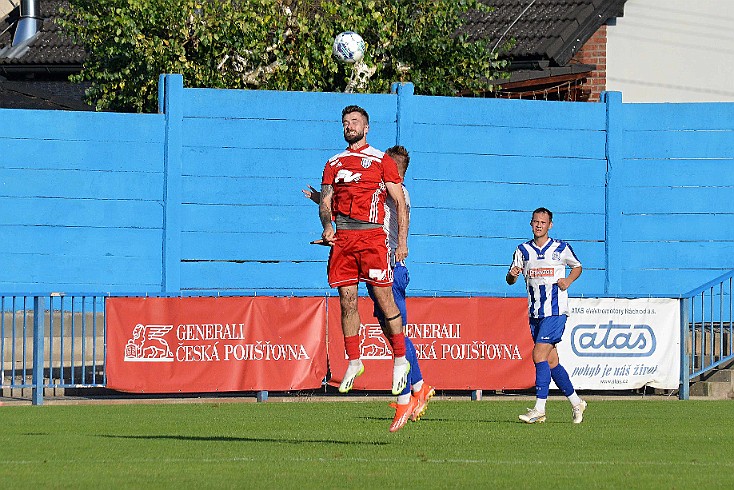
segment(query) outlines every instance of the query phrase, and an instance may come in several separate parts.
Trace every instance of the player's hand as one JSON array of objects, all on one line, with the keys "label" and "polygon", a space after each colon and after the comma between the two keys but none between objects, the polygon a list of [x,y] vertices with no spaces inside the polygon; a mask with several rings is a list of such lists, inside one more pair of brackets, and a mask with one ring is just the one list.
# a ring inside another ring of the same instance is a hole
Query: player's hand
[{"label": "player's hand", "polygon": [[335,233],[332,225],[330,224],[324,228],[322,235],[322,239],[327,243],[332,246],[335,242]]},{"label": "player's hand", "polygon": [[406,259],[408,255],[408,249],[406,245],[402,245],[398,244],[395,251],[395,259],[398,263]]},{"label": "player's hand", "polygon": [[302,189],[302,192],[306,198],[307,198],[318,204],[320,203],[320,192],[316,190],[316,189],[309,185],[307,189]]},{"label": "player's hand", "polygon": [[557,282],[558,287],[563,291],[567,290],[571,283],[571,281],[567,278],[559,278]]},{"label": "player's hand", "polygon": [[514,266],[509,269],[508,274],[516,278],[520,276],[522,272],[522,268],[515,266]]}]

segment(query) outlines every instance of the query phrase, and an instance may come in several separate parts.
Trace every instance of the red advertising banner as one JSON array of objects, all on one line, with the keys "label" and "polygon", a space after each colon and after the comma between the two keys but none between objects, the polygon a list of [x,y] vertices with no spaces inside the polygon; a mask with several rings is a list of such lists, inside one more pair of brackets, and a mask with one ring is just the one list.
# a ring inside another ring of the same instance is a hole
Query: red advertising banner
[{"label": "red advertising banner", "polygon": [[106,307],[107,323],[107,386],[113,389],[130,392],[162,393],[271,390],[278,391],[319,388],[326,373],[326,321],[325,298],[267,297],[223,297],[149,298],[108,298]]},{"label": "red advertising banner", "polygon": [[[526,298],[407,298],[408,321],[407,333],[415,345],[421,371],[426,382],[440,389],[475,390],[525,389],[535,385],[535,371],[532,359],[533,342],[529,331]],[[359,298],[361,350],[365,371],[354,383],[354,389],[373,390],[390,390],[392,375],[392,352],[374,315],[372,301],[364,296]],[[328,353],[332,377],[330,384],[339,385],[347,366],[340,321],[339,298],[328,298]]]}]

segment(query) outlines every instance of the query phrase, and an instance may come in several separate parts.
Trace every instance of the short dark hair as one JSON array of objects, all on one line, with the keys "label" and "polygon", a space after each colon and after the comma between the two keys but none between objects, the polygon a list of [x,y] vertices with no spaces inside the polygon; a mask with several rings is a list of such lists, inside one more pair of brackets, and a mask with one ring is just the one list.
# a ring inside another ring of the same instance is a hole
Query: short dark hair
[{"label": "short dark hair", "polygon": [[345,115],[350,113],[357,112],[361,114],[361,115],[365,117],[367,124],[369,124],[369,115],[366,110],[359,106],[355,105],[349,105],[342,110],[342,119],[343,119]]},{"label": "short dark hair", "polygon": [[395,145],[395,146],[388,148],[385,153],[391,156],[399,156],[404,158],[406,169],[406,171],[409,165],[410,157],[408,151],[404,146],[400,145]]},{"label": "short dark hair", "polygon": [[552,222],[553,220],[553,213],[548,209],[544,207],[540,207],[536,209],[532,213],[534,217],[534,215],[540,213],[544,213],[548,215],[549,217],[549,221]]}]

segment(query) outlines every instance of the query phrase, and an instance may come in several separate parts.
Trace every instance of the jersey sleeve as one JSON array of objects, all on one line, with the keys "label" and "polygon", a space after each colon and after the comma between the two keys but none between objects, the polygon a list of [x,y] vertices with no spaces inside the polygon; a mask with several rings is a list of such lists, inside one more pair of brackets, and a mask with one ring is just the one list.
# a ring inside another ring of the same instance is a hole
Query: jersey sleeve
[{"label": "jersey sleeve", "polygon": [[322,175],[322,179],[321,184],[324,185],[334,185],[334,166],[330,165],[330,162],[327,162],[324,168]]},{"label": "jersey sleeve", "polygon": [[566,243],[566,246],[563,252],[563,257],[562,257],[564,264],[571,268],[579,267],[583,265],[577,257],[570,244]]},{"label": "jersey sleeve", "polygon": [[395,160],[391,157],[389,155],[385,154],[382,159],[383,179],[384,182],[390,182],[399,184],[403,182],[399,174]]},{"label": "jersey sleeve", "polygon": [[518,267],[522,269],[524,269],[524,262],[523,255],[519,248],[516,248],[514,252],[512,262],[510,266],[510,270],[513,267]]}]

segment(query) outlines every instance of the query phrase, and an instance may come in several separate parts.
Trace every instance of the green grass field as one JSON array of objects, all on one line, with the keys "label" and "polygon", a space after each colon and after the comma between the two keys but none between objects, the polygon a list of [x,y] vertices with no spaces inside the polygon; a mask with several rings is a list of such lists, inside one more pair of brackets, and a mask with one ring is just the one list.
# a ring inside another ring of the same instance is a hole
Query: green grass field
[{"label": "green grass field", "polygon": [[555,398],[548,402],[548,422],[538,425],[521,424],[516,418],[531,401],[503,398],[480,401],[433,400],[424,419],[392,434],[387,431],[393,412],[384,401],[308,401],[304,402],[50,405],[0,407],[0,488],[248,488],[265,486],[293,488],[478,488],[734,488],[734,458],[732,454],[734,401],[627,400],[590,400],[583,425],[572,425],[568,402]]}]

